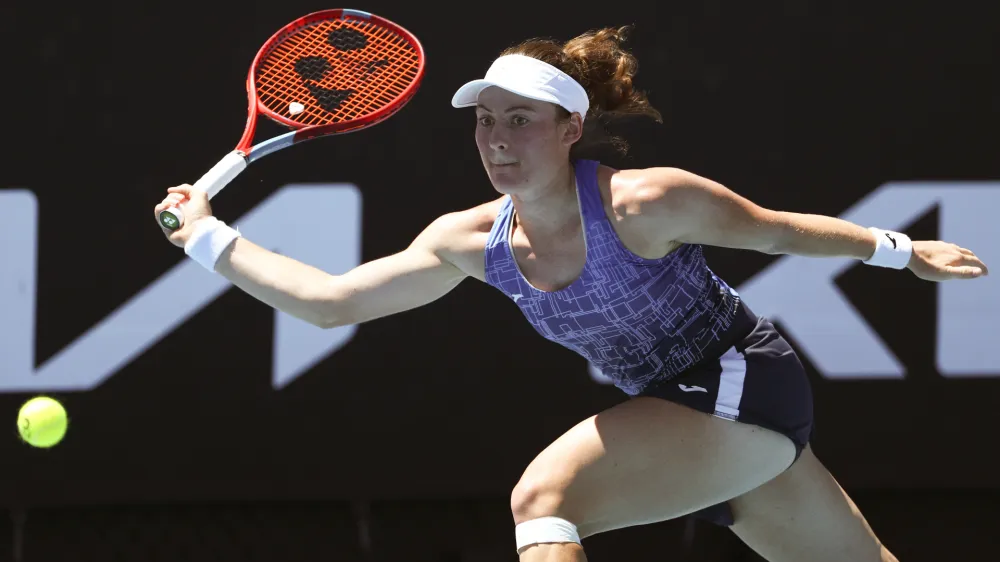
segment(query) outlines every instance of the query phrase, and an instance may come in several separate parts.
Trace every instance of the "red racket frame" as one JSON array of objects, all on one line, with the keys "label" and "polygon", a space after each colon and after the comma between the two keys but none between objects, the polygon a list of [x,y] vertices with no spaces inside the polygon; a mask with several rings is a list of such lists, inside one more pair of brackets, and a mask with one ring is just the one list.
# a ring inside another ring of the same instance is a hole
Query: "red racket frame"
[{"label": "red racket frame", "polygon": [[[246,85],[248,96],[248,119],[242,136],[236,148],[237,151],[249,156],[248,150],[252,147],[258,115],[261,114],[278,123],[297,130],[293,138],[292,144],[325,135],[345,133],[372,126],[398,112],[416,93],[424,77],[426,61],[424,48],[418,39],[410,31],[387,19],[364,11],[347,9],[329,9],[311,13],[294,20],[273,34],[259,50],[254,59],[249,72]],[[394,100],[377,111],[358,119],[329,124],[304,126],[286,118],[267,108],[257,97],[256,84],[256,74],[260,63],[285,36],[320,21],[353,18],[362,19],[382,26],[394,32],[411,44],[418,53],[419,61],[416,76],[411,84]]]}]

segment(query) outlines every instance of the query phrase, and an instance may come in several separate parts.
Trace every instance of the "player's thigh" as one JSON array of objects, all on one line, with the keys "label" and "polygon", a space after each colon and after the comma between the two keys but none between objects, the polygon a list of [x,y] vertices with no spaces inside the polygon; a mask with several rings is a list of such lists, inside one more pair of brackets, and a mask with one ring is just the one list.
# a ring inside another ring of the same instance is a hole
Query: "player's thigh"
[{"label": "player's thigh", "polygon": [[511,500],[515,523],[545,516],[562,517],[576,524],[582,536],[628,526],[655,522],[681,516],[727,500],[759,486],[788,467],[796,453],[792,441],[779,433],[753,425],[731,422],[661,398],[645,397],[632,399],[577,424],[540,453],[528,466],[513,493]]},{"label": "player's thigh", "polygon": [[736,519],[731,528],[745,543],[770,562],[798,562],[804,560],[815,562],[876,562],[896,560],[882,545],[857,507],[810,449],[806,448],[798,460],[786,471],[759,487],[729,501]]}]

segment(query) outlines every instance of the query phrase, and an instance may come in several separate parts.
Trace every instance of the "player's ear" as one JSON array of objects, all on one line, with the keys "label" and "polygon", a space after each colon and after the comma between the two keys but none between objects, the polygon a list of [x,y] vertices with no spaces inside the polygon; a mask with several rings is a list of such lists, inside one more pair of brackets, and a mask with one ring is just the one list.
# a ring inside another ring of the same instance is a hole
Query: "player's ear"
[{"label": "player's ear", "polygon": [[583,122],[579,113],[572,113],[563,124],[564,128],[562,139],[563,143],[570,146],[579,141],[583,133]]}]

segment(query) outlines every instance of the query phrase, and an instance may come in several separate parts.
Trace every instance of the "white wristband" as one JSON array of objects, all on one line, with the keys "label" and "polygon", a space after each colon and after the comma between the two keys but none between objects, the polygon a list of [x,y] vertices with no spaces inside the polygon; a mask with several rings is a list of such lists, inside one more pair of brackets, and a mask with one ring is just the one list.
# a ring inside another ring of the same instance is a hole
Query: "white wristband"
[{"label": "white wristband", "polygon": [[910,238],[904,234],[872,227],[868,229],[876,236],[876,248],[874,253],[868,260],[864,261],[865,264],[896,269],[903,269],[907,267],[912,254],[912,243]]},{"label": "white wristband", "polygon": [[216,262],[226,250],[241,234],[213,216],[209,216],[198,220],[194,226],[194,231],[185,244],[184,249],[185,253],[195,261],[210,271],[214,272]]}]

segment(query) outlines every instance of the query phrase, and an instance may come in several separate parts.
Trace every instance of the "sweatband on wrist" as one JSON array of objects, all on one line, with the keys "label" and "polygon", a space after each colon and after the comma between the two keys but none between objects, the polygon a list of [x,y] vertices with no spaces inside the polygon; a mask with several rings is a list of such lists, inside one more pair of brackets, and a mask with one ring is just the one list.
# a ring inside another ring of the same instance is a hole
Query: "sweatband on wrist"
[{"label": "sweatband on wrist", "polygon": [[233,242],[237,238],[241,237],[240,233],[214,217],[210,216],[198,220],[194,226],[194,231],[185,244],[184,249],[185,253],[195,261],[210,271],[214,272],[216,263],[221,256]]},{"label": "sweatband on wrist", "polygon": [[906,269],[912,254],[912,243],[910,238],[904,234],[872,227],[868,229],[876,236],[876,248],[874,254],[862,263],[869,265],[898,269]]}]

